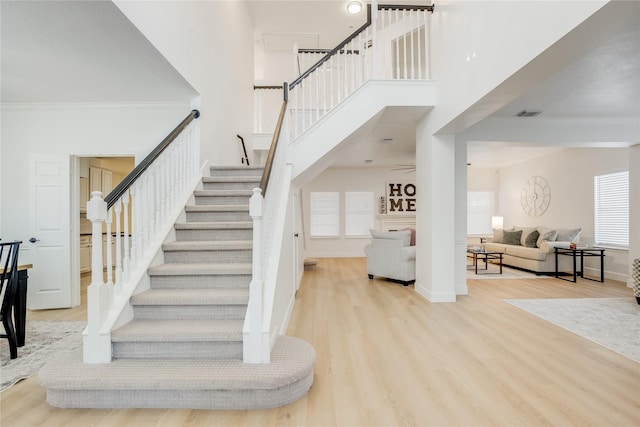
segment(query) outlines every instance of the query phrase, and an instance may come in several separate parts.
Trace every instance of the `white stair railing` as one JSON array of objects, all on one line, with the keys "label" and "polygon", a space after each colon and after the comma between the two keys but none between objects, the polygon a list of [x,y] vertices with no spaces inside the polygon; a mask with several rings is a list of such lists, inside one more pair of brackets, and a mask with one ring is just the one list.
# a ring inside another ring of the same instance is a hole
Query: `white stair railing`
[{"label": "white stair railing", "polygon": [[[92,222],[92,266],[91,283],[87,290],[87,301],[88,317],[87,327],[83,333],[83,351],[85,363],[111,363],[111,331],[125,308],[151,262],[201,177],[199,161],[199,122],[194,120],[199,117],[199,112],[194,109],[188,117],[150,154],[104,199],[101,192],[95,191],[87,205],[87,218]],[[103,258],[103,231],[106,238],[105,243],[106,257]],[[111,231],[115,223],[115,234]]]},{"label": "white stair railing", "polygon": [[341,44],[325,55],[312,66],[308,66],[309,58],[315,52],[307,51],[295,51],[296,60],[293,65],[298,69],[309,68],[290,84],[290,133],[293,140],[308,129],[367,80],[374,79],[394,80],[429,79],[429,44],[428,40],[429,18],[433,6],[397,6],[377,5],[375,1],[368,7],[368,21]]},{"label": "white stair railing", "polygon": [[[253,260],[253,275],[250,287],[250,297],[243,329],[244,361],[248,363],[270,363],[270,311],[278,274],[280,247],[283,237],[287,203],[290,191],[291,167],[289,160],[289,143],[308,129],[367,80],[376,79],[429,79],[429,59],[428,38],[429,12],[433,11],[433,6],[378,6],[374,0],[368,8],[368,22],[329,53],[319,52],[324,55],[318,60],[318,52],[294,49],[294,70],[301,75],[290,84],[284,83],[284,97],[275,129],[260,188],[255,189],[250,204],[250,214],[254,223]],[[266,114],[260,111],[256,128],[263,132]],[[256,97],[256,109],[264,110],[266,97]],[[272,109],[275,100],[270,99]],[[269,115],[271,122],[275,116]],[[310,58],[317,59],[313,64]]]}]

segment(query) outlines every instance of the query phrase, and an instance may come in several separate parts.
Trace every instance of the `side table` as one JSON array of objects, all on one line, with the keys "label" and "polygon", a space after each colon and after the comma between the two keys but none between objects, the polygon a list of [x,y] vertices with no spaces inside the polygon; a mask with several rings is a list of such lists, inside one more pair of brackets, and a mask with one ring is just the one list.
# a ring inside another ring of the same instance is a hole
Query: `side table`
[{"label": "side table", "polygon": [[[604,282],[604,256],[605,249],[599,248],[578,248],[574,249],[554,247],[555,255],[555,277],[562,280],[566,280],[575,283],[578,276],[584,279],[602,282]],[[592,279],[584,276],[584,257],[600,257],[600,280]],[[559,277],[558,264],[558,255],[567,256],[571,256],[573,263],[572,280]],[[577,267],[577,260],[580,259],[580,267],[578,271]]]}]

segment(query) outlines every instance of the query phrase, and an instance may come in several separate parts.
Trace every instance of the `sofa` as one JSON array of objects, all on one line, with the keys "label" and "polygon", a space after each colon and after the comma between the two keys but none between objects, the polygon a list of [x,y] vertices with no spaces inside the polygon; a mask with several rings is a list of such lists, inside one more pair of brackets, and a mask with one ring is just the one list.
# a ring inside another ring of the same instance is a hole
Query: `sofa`
[{"label": "sofa", "polygon": [[[484,243],[484,249],[489,252],[503,252],[503,265],[510,266],[535,272],[539,274],[546,273],[553,273],[556,269],[554,247],[569,248],[571,242],[579,243],[581,227],[569,229],[565,228],[555,229],[543,226],[537,227],[514,227],[510,229],[493,229],[494,235],[492,239]],[[572,257],[558,256],[558,271],[572,271]]]},{"label": "sofa", "polygon": [[367,271],[369,279],[373,279],[376,276],[387,278],[401,283],[406,286],[415,281],[415,273],[416,269],[415,264],[416,253],[415,240],[415,231],[411,230],[407,230],[388,232],[382,232],[374,230],[370,230],[372,241],[364,249],[367,260]]}]

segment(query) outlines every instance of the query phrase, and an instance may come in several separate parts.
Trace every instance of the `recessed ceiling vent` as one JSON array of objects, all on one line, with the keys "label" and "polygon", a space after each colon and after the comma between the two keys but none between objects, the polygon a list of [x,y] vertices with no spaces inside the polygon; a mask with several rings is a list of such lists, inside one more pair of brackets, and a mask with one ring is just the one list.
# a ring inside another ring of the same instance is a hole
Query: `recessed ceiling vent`
[{"label": "recessed ceiling vent", "polygon": [[541,114],[541,111],[531,111],[523,110],[515,115],[518,117],[535,117]]}]

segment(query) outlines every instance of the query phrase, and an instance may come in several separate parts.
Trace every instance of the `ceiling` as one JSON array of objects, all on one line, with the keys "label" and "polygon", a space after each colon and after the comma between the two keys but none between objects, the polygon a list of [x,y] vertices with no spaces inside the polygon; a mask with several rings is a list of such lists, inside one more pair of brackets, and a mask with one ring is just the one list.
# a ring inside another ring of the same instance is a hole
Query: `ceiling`
[{"label": "ceiling", "polygon": [[[487,120],[515,121],[524,120],[544,126],[545,121],[563,119],[640,118],[640,7],[635,7],[635,16],[624,18],[628,25],[616,25],[616,19],[598,24],[608,27],[602,31],[606,38],[595,43],[584,55],[542,82],[533,90],[490,114]],[[295,42],[302,48],[332,48],[366,20],[364,11],[353,18],[345,13],[346,1],[326,1],[249,1],[248,5],[258,35],[257,40],[265,43],[265,50],[270,49],[266,40],[276,33],[283,43],[275,48],[290,50]],[[415,111],[411,114],[401,109],[387,109],[375,126],[371,127],[368,133],[358,135],[359,142],[351,145],[340,157],[335,166],[357,166],[394,165],[415,162],[415,124],[419,116]],[[517,140],[475,141],[471,137],[467,151],[468,161],[472,167],[500,167],[548,154],[566,148],[562,146],[541,145]],[[542,112],[539,117],[515,118],[516,114],[524,110]],[[408,4],[412,2],[400,1],[384,1],[384,3]],[[312,39],[317,45],[309,46],[305,43]],[[384,143],[384,139],[393,139],[393,143]],[[616,146],[630,143],[616,141]]]},{"label": "ceiling", "polygon": [[[8,103],[164,101],[184,101],[198,94],[111,2],[44,1],[38,2],[1,0],[0,5],[0,38],[1,68],[0,101]],[[525,120],[534,123],[557,119],[597,119],[623,117],[640,117],[640,13],[636,13],[631,28],[610,24],[605,41],[594,44],[592,49],[553,76],[543,81],[533,90],[492,113],[488,120]],[[290,50],[294,42],[305,48],[332,48],[366,21],[366,12],[350,17],[345,10],[346,1],[283,1],[255,0],[246,2],[255,27],[256,40],[268,50]],[[361,135],[359,143],[345,151],[338,165],[355,166],[412,163],[415,158],[415,124],[423,110],[387,109],[373,126]],[[563,147],[534,145],[517,140],[471,140],[468,149],[468,159],[474,167],[499,167],[557,150]],[[523,110],[543,111],[539,117],[518,119],[513,116]],[[50,65],[45,70],[36,59],[44,56]],[[385,0],[385,4],[404,4],[405,0]],[[380,142],[392,138],[392,143]]]},{"label": "ceiling", "polygon": [[150,102],[185,101],[198,94],[189,84],[120,11],[113,3],[102,1],[13,1],[1,0],[0,5],[0,38],[1,68],[0,100],[4,103],[33,103]]}]

